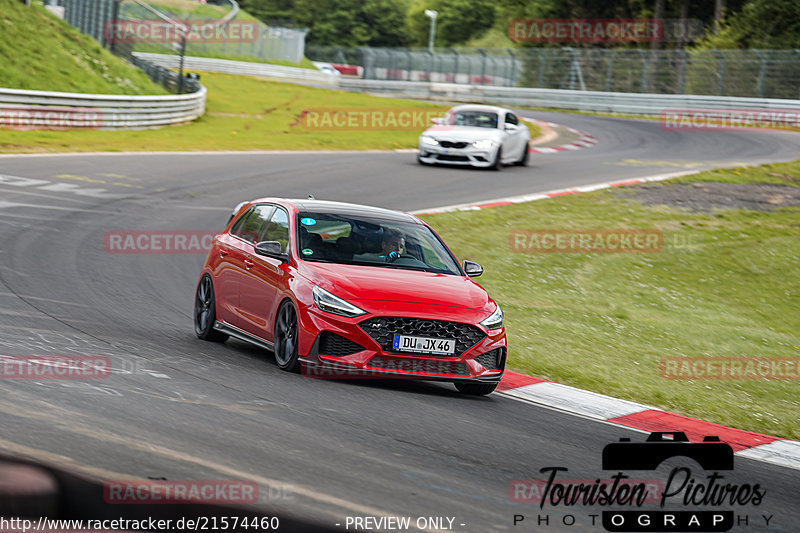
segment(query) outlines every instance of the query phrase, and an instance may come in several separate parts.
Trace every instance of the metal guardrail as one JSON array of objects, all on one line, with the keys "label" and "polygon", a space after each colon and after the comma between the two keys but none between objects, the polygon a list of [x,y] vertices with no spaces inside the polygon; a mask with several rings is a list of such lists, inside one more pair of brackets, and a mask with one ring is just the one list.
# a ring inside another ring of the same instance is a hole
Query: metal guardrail
[{"label": "metal guardrail", "polygon": [[483,103],[517,107],[536,107],[585,111],[645,115],[658,115],[667,109],[800,109],[800,100],[693,95],[650,94],[505,87],[496,86],[353,79],[344,77],[338,82],[341,88],[389,95],[445,101]]},{"label": "metal guardrail", "polygon": [[23,129],[45,129],[82,128],[115,130],[124,129],[145,129],[187,122],[199,117],[205,112],[206,88],[201,86],[198,91],[190,94],[157,96],[101,95],[8,89],[0,89],[0,126]]},{"label": "metal guardrail", "polygon": [[[267,64],[199,57],[185,57],[184,69],[242,75],[278,78],[317,82],[327,84],[336,84],[339,77],[316,70]],[[180,58],[172,55],[134,52],[134,57],[162,67],[171,68],[177,68]]]}]

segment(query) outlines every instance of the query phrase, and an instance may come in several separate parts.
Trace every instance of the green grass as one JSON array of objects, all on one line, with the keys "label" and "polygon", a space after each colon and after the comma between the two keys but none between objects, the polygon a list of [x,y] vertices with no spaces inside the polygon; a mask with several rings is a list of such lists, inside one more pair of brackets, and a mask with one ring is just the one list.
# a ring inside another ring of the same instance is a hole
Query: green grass
[{"label": "green grass", "polygon": [[[709,214],[693,213],[668,207],[642,205],[623,188],[471,212],[447,213],[423,217],[438,230],[459,257],[480,261],[487,271],[479,280],[502,305],[505,312],[510,351],[508,368],[562,383],[739,428],[800,440],[800,398],[798,381],[675,381],[662,378],[658,364],[663,357],[800,357],[800,208],[787,208],[770,213],[731,209],[717,210]],[[509,231],[517,229],[603,229],[608,228],[661,229],[665,242],[662,252],[646,254],[514,253],[509,249]],[[800,181],[800,160],[792,163],[705,172],[673,182],[718,181],[733,183],[780,183],[797,186]]]},{"label": "green grass", "polygon": [[446,110],[447,106],[439,106],[416,101],[391,99],[350,92],[315,88],[295,84],[272,82],[254,78],[221,74],[203,73],[200,81],[208,88],[207,113],[195,122],[161,129],[132,131],[21,131],[5,130],[0,137],[0,152],[25,152],[183,150],[294,150],[391,149],[416,147],[420,129],[405,131],[378,131],[369,129],[353,131],[330,131],[307,129],[297,123],[302,111],[324,108],[393,109],[416,110]]},{"label": "green grass", "polygon": [[0,0],[0,87],[18,89],[109,94],[166,94],[165,90],[152,82],[143,72],[112,55],[91,38],[82,34],[65,22],[51,15],[38,5],[27,7],[17,0]]}]

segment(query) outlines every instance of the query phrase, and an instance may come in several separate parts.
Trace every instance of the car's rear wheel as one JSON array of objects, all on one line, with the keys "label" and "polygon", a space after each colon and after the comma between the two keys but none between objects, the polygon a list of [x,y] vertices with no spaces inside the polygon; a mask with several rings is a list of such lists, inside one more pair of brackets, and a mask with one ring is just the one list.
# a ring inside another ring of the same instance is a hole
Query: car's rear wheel
[{"label": "car's rear wheel", "polygon": [[213,284],[211,277],[205,273],[198,284],[195,301],[194,312],[194,327],[196,335],[203,340],[214,342],[225,342],[229,336],[213,329],[216,321],[215,298]]},{"label": "car's rear wheel", "polygon": [[492,170],[496,171],[501,169],[502,167],[502,146],[499,146],[495,158],[492,164],[489,168]]},{"label": "car's rear wheel", "polygon": [[274,341],[274,349],[276,362],[281,369],[290,372],[297,372],[300,367],[300,363],[298,353],[298,328],[297,313],[294,306],[291,301],[287,300],[281,304],[277,314]]},{"label": "car's rear wheel", "polygon": [[521,166],[527,166],[529,161],[530,151],[530,147],[528,143],[526,143],[523,154],[522,153],[520,158],[516,163],[516,165]]},{"label": "car's rear wheel", "polygon": [[464,394],[480,396],[487,395],[495,391],[499,383],[463,382],[460,381],[453,383],[458,391]]}]

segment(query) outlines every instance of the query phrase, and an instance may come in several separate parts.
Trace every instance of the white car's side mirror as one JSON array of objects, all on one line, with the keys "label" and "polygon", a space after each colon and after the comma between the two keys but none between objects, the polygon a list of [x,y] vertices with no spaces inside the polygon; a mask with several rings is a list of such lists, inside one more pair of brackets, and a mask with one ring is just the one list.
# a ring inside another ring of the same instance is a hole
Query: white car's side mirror
[{"label": "white car's side mirror", "polygon": [[508,131],[515,131],[519,129],[519,126],[514,124],[507,123],[506,125],[505,123],[505,130]]},{"label": "white car's side mirror", "polygon": [[431,119],[433,124],[440,125],[443,123],[443,118],[437,117]]}]

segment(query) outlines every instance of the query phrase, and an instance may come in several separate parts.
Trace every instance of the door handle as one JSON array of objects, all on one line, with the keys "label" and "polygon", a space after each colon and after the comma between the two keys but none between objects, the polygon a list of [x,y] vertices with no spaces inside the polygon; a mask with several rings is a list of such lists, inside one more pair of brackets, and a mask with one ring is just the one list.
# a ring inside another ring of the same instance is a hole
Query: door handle
[{"label": "door handle", "polygon": [[247,269],[248,269],[254,266],[255,264],[255,263],[247,259],[244,259],[244,263]]},{"label": "door handle", "polygon": [[229,253],[229,251],[225,249],[221,248],[220,247],[219,252],[220,257],[224,257],[228,255]]}]

